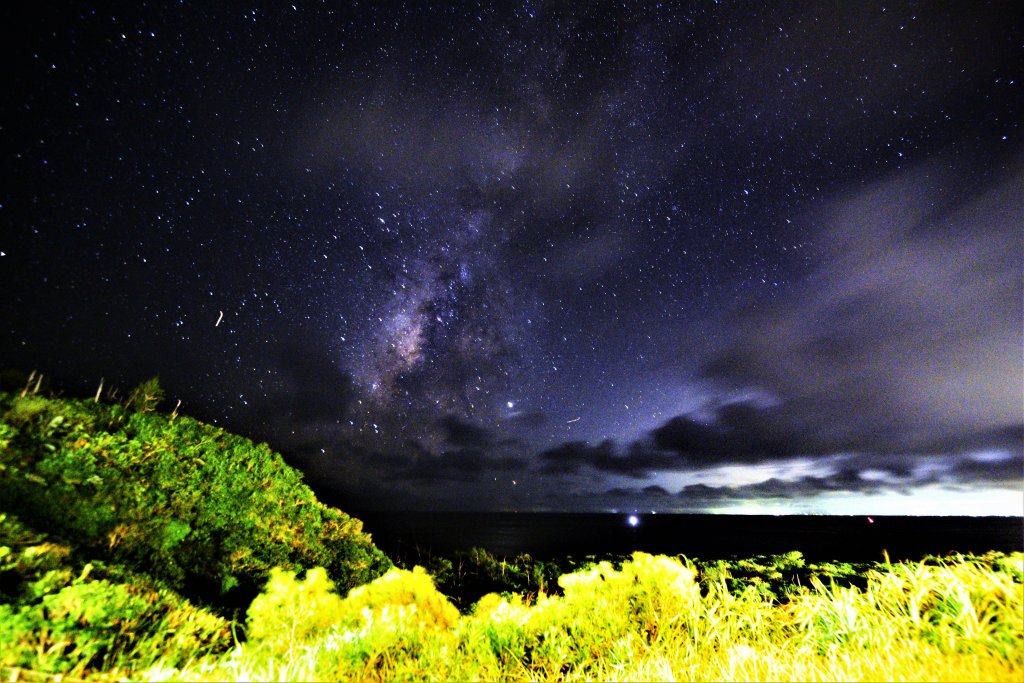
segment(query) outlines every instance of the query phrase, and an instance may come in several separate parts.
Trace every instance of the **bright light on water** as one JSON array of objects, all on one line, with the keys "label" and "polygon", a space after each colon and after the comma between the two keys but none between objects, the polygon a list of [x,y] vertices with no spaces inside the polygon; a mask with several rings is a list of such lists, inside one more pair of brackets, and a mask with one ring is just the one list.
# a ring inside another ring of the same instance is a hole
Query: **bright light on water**
[{"label": "bright light on water", "polygon": [[639,523],[639,518],[635,515],[630,515],[627,519],[627,523],[632,527],[637,527]]}]

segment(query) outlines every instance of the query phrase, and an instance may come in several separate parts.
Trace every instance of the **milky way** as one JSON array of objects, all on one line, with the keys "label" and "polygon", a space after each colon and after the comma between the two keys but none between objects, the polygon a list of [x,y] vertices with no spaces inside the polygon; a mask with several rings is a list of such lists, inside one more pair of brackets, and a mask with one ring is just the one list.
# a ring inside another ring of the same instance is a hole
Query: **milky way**
[{"label": "milky way", "polygon": [[416,433],[445,415],[457,415],[465,419],[492,417],[518,383],[531,354],[525,343],[526,328],[533,323],[531,293],[515,291],[513,275],[501,256],[514,257],[506,229],[496,225],[492,209],[458,207],[440,217],[432,216],[424,235],[406,238],[418,242],[412,254],[385,259],[367,287],[371,299],[369,321],[355,332],[345,361],[362,393],[361,431],[376,424],[377,434],[383,421],[402,434]]},{"label": "milky way", "polygon": [[625,7],[607,3],[381,4],[93,9],[89,7],[5,9],[4,183],[0,187],[0,367],[44,371],[66,392],[91,392],[99,379],[127,386],[158,373],[170,396],[203,418],[267,441],[305,471],[322,496],[349,507],[926,513],[967,508],[1000,515],[1020,507],[1024,465],[1020,359],[1023,198],[1021,13],[1009,3],[926,8],[903,2],[793,8],[719,3]]}]

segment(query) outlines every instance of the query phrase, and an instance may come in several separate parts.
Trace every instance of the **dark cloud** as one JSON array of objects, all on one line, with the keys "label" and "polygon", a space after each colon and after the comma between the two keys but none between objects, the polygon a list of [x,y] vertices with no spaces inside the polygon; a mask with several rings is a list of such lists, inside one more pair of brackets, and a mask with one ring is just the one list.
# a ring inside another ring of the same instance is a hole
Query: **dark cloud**
[{"label": "dark cloud", "polygon": [[470,482],[478,480],[484,472],[493,473],[500,473],[517,469],[522,465],[512,457],[493,456],[480,449],[472,448],[463,448],[454,450],[447,450],[435,456],[428,453],[422,453],[403,464],[394,473],[396,478],[421,482],[454,480]]},{"label": "dark cloud", "polygon": [[1019,458],[1024,456],[1024,424],[1009,424],[979,430],[972,432],[955,434],[943,439],[924,443],[919,450],[925,453],[941,453],[956,454],[975,453],[985,451],[998,451],[1014,455]]},{"label": "dark cloud", "polygon": [[302,468],[309,476],[310,483],[328,501],[336,504],[345,503],[346,509],[374,510],[383,508],[397,510],[488,509],[500,508],[509,494],[508,486],[501,486],[491,481],[494,475],[501,474],[503,481],[520,476],[521,465],[510,456],[492,456],[476,449],[459,449],[433,453],[418,443],[408,443],[400,450],[385,451],[368,449],[344,440],[330,448],[328,455],[307,452],[302,460]]},{"label": "dark cloud", "polygon": [[[712,486],[705,484],[692,484],[684,487],[674,495],[685,507],[699,508],[703,504],[772,499],[802,499],[835,492],[850,492],[867,494],[885,491],[905,492],[907,482],[888,481],[866,478],[855,469],[843,469],[829,476],[806,476],[791,480],[772,477],[762,482],[733,486]],[[609,491],[608,495],[637,498],[642,497],[659,499],[671,495],[660,486],[637,489],[619,488]]]},{"label": "dark cloud", "polygon": [[576,473],[586,467],[605,472],[640,478],[647,476],[654,470],[680,466],[679,457],[672,454],[633,447],[620,454],[615,444],[608,439],[595,446],[580,441],[564,443],[540,454],[542,472],[546,474],[567,474]]},{"label": "dark cloud", "polygon": [[703,502],[757,500],[781,498],[786,499],[806,498],[834,492],[849,492],[867,494],[883,491],[893,491],[906,490],[900,484],[865,478],[855,470],[847,469],[828,476],[819,477],[807,476],[792,480],[770,478],[765,481],[746,485],[714,487],[702,484],[688,485],[678,492],[677,496],[688,504],[695,504]]},{"label": "dark cloud", "polygon": [[462,448],[484,448],[494,445],[496,439],[492,432],[478,425],[474,424],[455,415],[447,415],[437,421],[443,432],[443,437],[445,442],[454,446]]},{"label": "dark cloud", "polygon": [[[781,418],[777,407],[759,407],[747,402],[720,406],[705,423],[688,416],[678,416],[652,431],[648,437],[623,448],[608,440],[592,446],[584,442],[569,442],[541,453],[542,471],[547,474],[580,474],[585,470],[642,479],[658,472],[701,472],[722,465],[748,464],[764,467],[767,474],[797,457],[814,455],[824,470],[833,469],[832,473],[787,479],[771,476],[760,482],[739,486],[688,485],[678,493],[689,504],[728,500],[811,497],[834,492],[873,494],[887,491],[905,494],[911,487],[932,484],[947,486],[976,484],[1017,485],[1024,481],[1024,431],[1016,425],[962,435],[954,441],[928,442],[909,450],[849,452],[822,449],[823,444],[813,442],[814,433],[791,435],[791,442],[780,438],[772,425]],[[641,488],[616,487],[607,491],[606,495],[654,501],[669,494],[662,486],[654,484]]]},{"label": "dark cloud", "polygon": [[847,492],[867,494],[885,491],[906,492],[909,481],[888,481],[866,478],[855,469],[844,469],[827,476],[806,476],[791,480],[786,480],[774,477],[752,484],[732,486],[712,486],[702,483],[687,485],[674,494],[659,486],[655,485],[639,488],[616,487],[607,491],[605,496],[635,500],[644,500],[664,502],[667,497],[675,497],[683,507],[698,509],[703,505],[715,503],[773,499],[797,499],[813,497],[828,493]]},{"label": "dark cloud", "polygon": [[795,434],[787,433],[777,423],[774,410],[770,408],[761,408],[747,402],[737,402],[718,406],[714,411],[712,420],[705,423],[684,415],[675,417],[651,432],[651,441],[657,449],[673,452],[685,457],[687,462],[694,464],[709,464],[716,461],[738,462],[755,461],[797,454],[800,447]]},{"label": "dark cloud", "polygon": [[469,447],[461,448],[445,448],[436,452],[417,440],[408,440],[398,448],[376,449],[356,444],[343,437],[322,452],[311,443],[296,455],[310,479],[310,483],[329,500],[347,501],[348,506],[363,509],[491,509],[502,506],[515,492],[515,487],[509,487],[510,480],[521,478],[525,469],[522,462],[511,453]]},{"label": "dark cloud", "polygon": [[614,451],[614,444],[610,441],[606,441],[596,446],[591,446],[585,441],[572,441],[541,452],[542,471],[548,474],[562,474],[575,473],[587,465],[594,466],[598,463],[609,461],[615,458]]},{"label": "dark cloud", "polygon": [[1015,453],[984,452],[961,458],[956,460],[949,472],[949,478],[957,483],[1014,484],[1018,486],[1024,483],[1024,456],[1019,452]]},{"label": "dark cloud", "polygon": [[673,497],[664,487],[655,484],[641,488],[634,488],[627,486],[617,486],[610,488],[604,492],[604,497],[635,500],[640,499],[652,499],[664,501]]},{"label": "dark cloud", "polygon": [[649,440],[654,448],[679,453],[688,465],[710,465],[719,462],[759,462],[797,456],[833,455],[839,453],[853,453],[871,460],[875,466],[885,469],[905,469],[913,459],[905,456],[926,455],[952,455],[992,450],[1020,453],[1024,450],[1024,424],[1001,425],[973,431],[953,432],[943,438],[921,438],[918,442],[886,448],[874,440],[835,442],[821,436],[816,424],[799,421],[786,404],[760,406],[750,402],[740,401],[725,404],[709,410],[711,418],[705,422],[686,415],[676,416],[651,432]]},{"label": "dark cloud", "polygon": [[679,497],[689,503],[704,502],[715,502],[731,498],[735,495],[735,490],[730,486],[716,487],[703,484],[694,484],[684,487],[678,494]]},{"label": "dark cloud", "polygon": [[657,485],[650,485],[642,489],[641,492],[644,496],[656,498],[665,498],[671,495],[665,488]]}]

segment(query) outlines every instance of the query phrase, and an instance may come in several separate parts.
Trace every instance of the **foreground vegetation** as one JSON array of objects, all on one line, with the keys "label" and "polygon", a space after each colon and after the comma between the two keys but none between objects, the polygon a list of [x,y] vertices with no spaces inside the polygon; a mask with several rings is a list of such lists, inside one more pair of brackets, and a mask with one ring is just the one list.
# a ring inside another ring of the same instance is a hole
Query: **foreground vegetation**
[{"label": "foreground vegetation", "polygon": [[559,578],[560,595],[539,594],[534,600],[491,594],[482,598],[468,615],[460,615],[424,570],[395,570],[342,598],[333,592],[322,571],[313,570],[301,581],[291,572],[277,572],[248,611],[249,640],[226,655],[199,660],[182,668],[155,666],[143,675],[156,680],[710,680],[1020,680],[1024,669],[1024,603],[1020,578],[1022,557],[959,558],[938,564],[883,564],[868,572],[864,589],[824,584],[817,580],[779,603],[751,586],[738,594],[730,590],[725,577],[702,584],[694,567],[677,559],[636,553],[618,569],[606,562]]},{"label": "foreground vegetation", "polygon": [[498,558],[479,548],[442,557],[427,554],[396,558],[397,568],[374,546],[357,521],[318,502],[297,473],[268,448],[183,416],[156,413],[161,396],[157,382],[146,382],[122,401],[54,399],[41,396],[38,383],[0,395],[0,676],[8,680],[45,680],[49,677],[149,680],[510,680],[565,679],[628,680],[1017,680],[1024,674],[1024,553],[927,559],[917,563],[807,564],[799,552],[767,557],[705,561],[635,554],[626,558],[571,558],[541,562],[526,556]]}]

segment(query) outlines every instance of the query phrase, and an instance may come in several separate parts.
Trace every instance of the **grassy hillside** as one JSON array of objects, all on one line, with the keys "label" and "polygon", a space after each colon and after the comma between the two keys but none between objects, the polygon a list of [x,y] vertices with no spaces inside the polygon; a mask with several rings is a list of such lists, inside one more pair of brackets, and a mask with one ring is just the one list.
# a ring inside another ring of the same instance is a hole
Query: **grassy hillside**
[{"label": "grassy hillside", "polygon": [[[374,546],[359,521],[318,502],[299,474],[269,448],[185,416],[155,412],[160,396],[158,383],[141,385],[123,404],[83,399],[50,399],[32,391],[0,392],[0,514],[0,596],[4,609],[0,632],[0,666],[24,665],[25,658],[10,647],[17,633],[47,617],[94,625],[97,629],[135,634],[138,626],[130,615],[151,612],[144,620],[172,619],[176,609],[201,610],[210,632],[196,643],[214,644],[227,634],[222,618],[244,611],[275,567],[296,571],[322,566],[333,583],[344,590],[366,583],[390,569],[391,562]],[[95,646],[90,654],[74,643],[54,643],[52,633],[36,645],[40,653],[50,649],[63,655],[32,660],[48,671],[85,663],[92,667],[122,645]],[[97,609],[87,615],[74,613],[85,603]],[[96,611],[110,611],[108,624]],[[194,627],[196,619],[186,619],[185,629]]]}]

